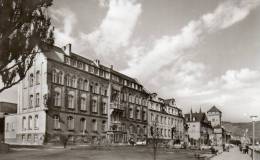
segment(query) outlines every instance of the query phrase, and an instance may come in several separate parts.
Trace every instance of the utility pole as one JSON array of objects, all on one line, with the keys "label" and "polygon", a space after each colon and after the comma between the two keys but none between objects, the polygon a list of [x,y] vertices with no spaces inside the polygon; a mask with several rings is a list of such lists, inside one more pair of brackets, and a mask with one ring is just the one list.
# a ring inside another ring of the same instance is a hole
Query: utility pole
[{"label": "utility pole", "polygon": [[253,139],[252,148],[253,146],[252,151],[252,160],[255,160],[255,121],[258,116],[254,115],[250,116],[250,117],[252,120],[252,125],[253,135]]}]

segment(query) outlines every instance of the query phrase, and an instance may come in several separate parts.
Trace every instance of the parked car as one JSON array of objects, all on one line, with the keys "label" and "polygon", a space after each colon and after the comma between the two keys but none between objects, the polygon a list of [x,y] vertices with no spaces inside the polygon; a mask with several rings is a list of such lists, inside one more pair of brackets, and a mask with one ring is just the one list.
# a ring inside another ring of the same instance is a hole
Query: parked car
[{"label": "parked car", "polygon": [[201,145],[200,148],[200,150],[207,150],[211,148],[211,146],[205,145]]}]

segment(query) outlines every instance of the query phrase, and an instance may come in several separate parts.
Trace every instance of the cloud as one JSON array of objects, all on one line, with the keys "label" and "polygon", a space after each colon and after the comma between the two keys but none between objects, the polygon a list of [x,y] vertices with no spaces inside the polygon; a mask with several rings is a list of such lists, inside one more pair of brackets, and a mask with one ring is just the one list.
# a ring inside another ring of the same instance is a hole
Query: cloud
[{"label": "cloud", "polygon": [[[81,36],[82,40],[86,41],[94,50],[98,55],[105,55],[110,54],[115,52],[122,47],[126,47],[129,45],[129,41],[134,31],[135,26],[137,22],[138,18],[142,11],[140,3],[137,3],[133,0],[109,0],[109,8],[107,13],[100,26],[96,30],[91,33],[87,34],[82,33]],[[100,1],[102,7],[106,1]]]},{"label": "cloud", "polygon": [[51,17],[57,24],[60,23],[62,24],[58,25],[63,27],[61,27],[55,28],[55,33],[54,31],[55,37],[55,44],[58,46],[64,46],[69,43],[76,44],[76,39],[73,35],[73,30],[76,28],[74,27],[77,22],[77,20],[75,14],[70,10],[66,8],[62,8],[60,9],[51,9],[50,12],[51,13]]},{"label": "cloud", "polygon": [[135,77],[143,77],[143,80],[146,81],[152,77],[153,77],[154,73],[159,73],[162,68],[166,66],[175,61],[190,49],[196,46],[208,33],[212,33],[226,28],[231,26],[244,19],[250,12],[254,8],[259,5],[260,1],[258,0],[250,1],[252,0],[245,0],[241,1],[230,1],[222,3],[214,10],[214,12],[203,15],[197,20],[190,21],[187,25],[182,28],[180,34],[173,36],[164,36],[158,40],[154,41],[154,47],[142,56],[139,60],[135,58],[134,61],[129,61],[129,66],[126,70],[122,71]]}]

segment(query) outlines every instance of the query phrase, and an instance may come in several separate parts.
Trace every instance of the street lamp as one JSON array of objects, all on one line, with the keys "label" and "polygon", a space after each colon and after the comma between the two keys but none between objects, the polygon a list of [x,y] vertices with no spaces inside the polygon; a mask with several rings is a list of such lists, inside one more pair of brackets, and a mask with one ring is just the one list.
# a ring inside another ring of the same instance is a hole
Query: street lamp
[{"label": "street lamp", "polygon": [[255,148],[255,121],[258,116],[254,115],[250,116],[250,117],[252,120],[253,136],[253,142],[252,147],[253,145],[252,152],[252,160],[254,160],[255,156],[254,157],[255,151],[254,152]]}]

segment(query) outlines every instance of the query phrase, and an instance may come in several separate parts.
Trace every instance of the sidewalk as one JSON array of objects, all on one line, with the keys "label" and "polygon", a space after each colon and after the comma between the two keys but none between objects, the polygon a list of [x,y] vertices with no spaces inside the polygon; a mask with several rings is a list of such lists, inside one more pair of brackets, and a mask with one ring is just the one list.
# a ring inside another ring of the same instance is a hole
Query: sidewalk
[{"label": "sidewalk", "polygon": [[238,148],[234,147],[236,148],[229,149],[231,150],[228,152],[223,152],[223,153],[216,156],[211,159],[212,160],[251,160],[250,155],[241,153]]}]

